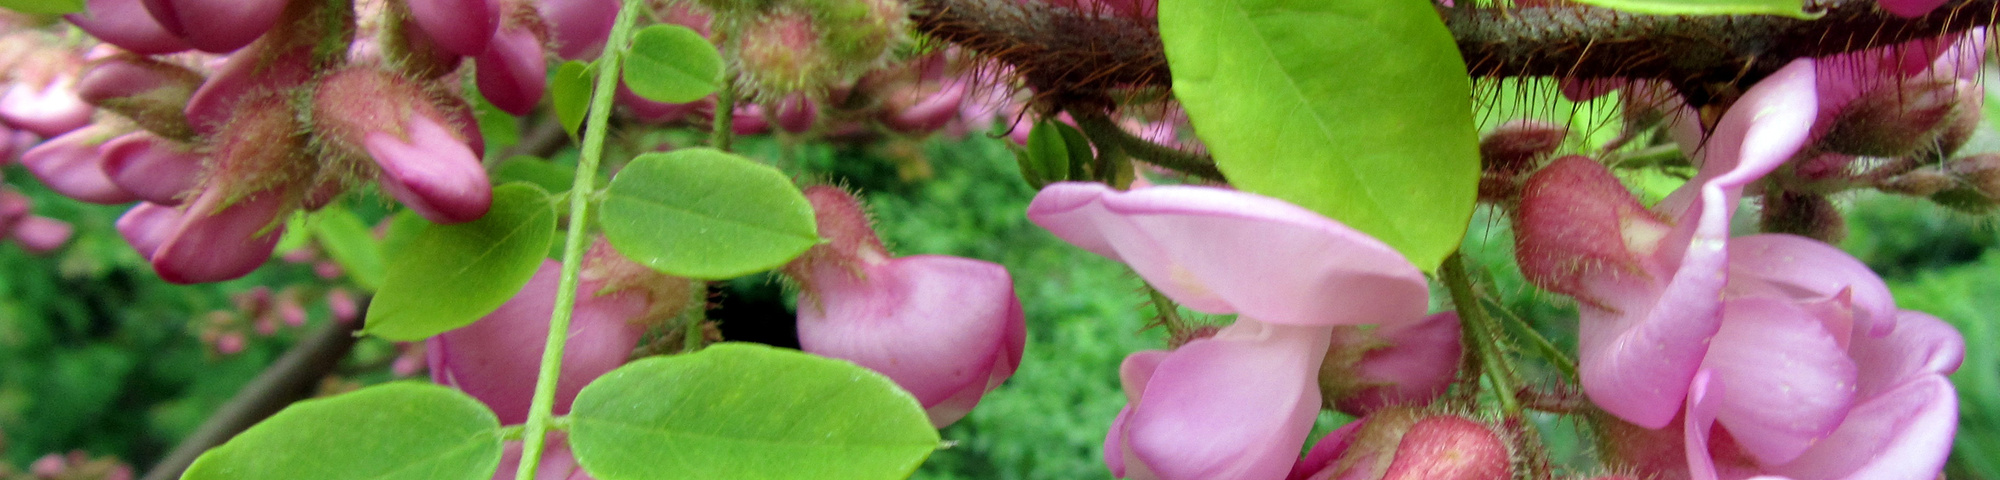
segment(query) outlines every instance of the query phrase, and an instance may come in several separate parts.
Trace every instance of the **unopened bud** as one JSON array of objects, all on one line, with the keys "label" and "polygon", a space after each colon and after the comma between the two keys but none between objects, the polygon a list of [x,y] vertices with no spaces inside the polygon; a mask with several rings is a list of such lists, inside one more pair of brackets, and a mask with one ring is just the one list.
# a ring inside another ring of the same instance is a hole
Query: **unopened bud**
[{"label": "unopened bud", "polygon": [[1530,176],[1524,188],[1514,221],[1517,258],[1526,278],[1538,286],[1588,302],[1598,301],[1588,291],[1587,274],[1640,271],[1640,258],[1654,252],[1669,227],[1664,220],[1644,208],[1604,166],[1586,157],[1569,156],[1557,160]]},{"label": "unopened bud", "polygon": [[48,187],[66,196],[91,203],[114,204],[129,202],[137,199],[132,194],[120,188],[107,177],[104,171],[102,147],[116,132],[107,127],[94,127],[73,131],[40,144],[22,154],[21,163],[25,167]]},{"label": "unopened bud", "polygon": [[583,59],[597,56],[609,35],[620,4],[619,0],[544,0],[538,2],[541,15],[549,23],[550,31],[557,55],[564,59]]},{"label": "unopened bud", "polygon": [[803,281],[812,277],[812,271],[823,266],[835,266],[855,271],[864,263],[879,262],[888,259],[888,252],[873,229],[871,220],[860,201],[850,193],[838,187],[822,185],[803,188],[802,193],[814,210],[818,234],[827,241],[810,249],[807,253],[785,267],[785,272],[793,278]]},{"label": "unopened bud", "polygon": [[825,88],[841,78],[835,61],[827,51],[811,15],[793,10],[781,10],[771,14],[758,17],[746,26],[742,34],[742,43],[738,58],[744,83],[757,94],[773,96],[797,92],[812,92]]},{"label": "unopened bud", "polygon": [[1761,230],[1770,233],[1786,233],[1804,236],[1829,243],[1838,243],[1846,234],[1845,220],[1833,203],[1824,195],[1804,192],[1772,190],[1765,193],[1761,219]]},{"label": "unopened bud", "polygon": [[188,146],[145,132],[133,132],[119,137],[105,144],[101,150],[103,155],[103,172],[114,185],[145,201],[170,206],[179,205],[183,194],[195,188],[201,171],[202,157]]},{"label": "unopened bud", "polygon": [[502,29],[493,37],[488,49],[475,58],[476,82],[481,94],[498,109],[517,115],[527,115],[545,94],[548,72],[541,38],[526,28],[510,27]]},{"label": "unopened bud", "polygon": [[1944,170],[1958,178],[1965,184],[1989,198],[2000,199],[2000,153],[1985,153],[1952,160],[1944,165]]},{"label": "unopened bud", "polygon": [[[1512,453],[1507,443],[1494,427],[1461,416],[1404,409],[1391,409],[1362,418],[1360,427],[1352,430],[1344,429],[1346,437],[1322,439],[1340,450],[1326,467],[1315,472],[1292,472],[1310,479],[1375,480],[1482,480],[1513,478]],[[1327,455],[1317,445],[1307,458]]]},{"label": "unopened bud", "polygon": [[410,18],[438,46],[446,51],[460,55],[477,55],[485,52],[499,25],[500,7],[493,0],[405,0]]},{"label": "unopened bud", "polygon": [[1876,185],[1877,189],[1885,192],[1911,196],[1926,197],[1957,185],[1957,180],[1947,173],[1937,168],[1921,168],[1880,181]]},{"label": "unopened bud", "polygon": [[88,0],[86,11],[67,15],[65,19],[99,40],[142,55],[166,54],[183,51],[193,48],[178,36],[165,30],[152,16],[140,0]]},{"label": "unopened bud", "polygon": [[1958,106],[1951,117],[1935,131],[1935,139],[1916,154],[1920,158],[1931,160],[1947,158],[1959,150],[1973,135],[1978,129],[1984,115],[1978,106],[1983,104],[1984,93],[1982,88],[1973,83],[1961,80],[1955,83]]},{"label": "unopened bud", "polygon": [[194,92],[205,80],[200,74],[184,67],[129,54],[121,54],[96,61],[87,68],[77,82],[77,94],[85,102],[126,117],[141,127],[168,138],[188,140],[195,136],[184,112]]},{"label": "unopened bud", "polygon": [[1935,145],[1938,136],[1937,131],[1956,116],[1954,112],[1958,103],[1958,88],[1953,80],[1919,80],[1908,83],[1871,90],[1849,104],[1838,113],[1820,146],[1829,151],[1851,155],[1896,158],[1910,155]]},{"label": "unopened bud", "polygon": [[795,133],[802,133],[811,129],[816,121],[818,114],[818,105],[809,97],[802,94],[787,95],[772,108],[766,108],[764,112],[767,120],[771,123],[788,132]]},{"label": "unopened bud", "polygon": [[1533,119],[1519,119],[1503,124],[1481,139],[1479,146],[1483,171],[1504,177],[1521,175],[1530,172],[1559,147],[1569,132],[1566,127],[1550,122]]},{"label": "unopened bud", "polygon": [[1334,334],[1318,375],[1323,400],[1330,406],[1350,415],[1363,416],[1394,405],[1424,405],[1443,394],[1457,375],[1461,353],[1459,319],[1455,313],[1447,312],[1429,316],[1420,323],[1370,327],[1350,326],[1334,327]]},{"label": "unopened bud", "polygon": [[289,0],[142,0],[146,8],[165,31],[179,36],[195,48],[212,53],[229,53],[247,45],[271,29],[277,22]]}]

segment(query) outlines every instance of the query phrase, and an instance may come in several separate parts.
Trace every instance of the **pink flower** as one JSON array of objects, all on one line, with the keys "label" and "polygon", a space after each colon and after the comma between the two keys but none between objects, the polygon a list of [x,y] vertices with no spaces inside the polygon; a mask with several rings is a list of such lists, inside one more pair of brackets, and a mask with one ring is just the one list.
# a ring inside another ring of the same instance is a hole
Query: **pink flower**
[{"label": "pink flower", "polygon": [[1287,478],[1293,480],[1487,480],[1513,478],[1513,456],[1507,442],[1492,426],[1457,415],[1436,413],[1406,408],[1396,408],[1374,413],[1346,425],[1322,438],[1292,470]]},{"label": "pink flower", "polygon": [[503,27],[495,33],[487,50],[475,57],[476,81],[480,93],[498,109],[517,115],[526,115],[542,98],[547,80],[547,66],[541,40],[534,32],[518,27]]},{"label": "pink flower", "polygon": [[183,194],[196,188],[202,159],[191,147],[167,140],[147,132],[134,132],[111,140],[102,147],[104,175],[117,187],[145,201],[168,206],[180,205]]},{"label": "pink flower", "polygon": [[1455,312],[1445,312],[1427,316],[1422,322],[1373,328],[1354,326],[1335,327],[1332,342],[1317,378],[1328,403],[1344,413],[1363,415],[1394,405],[1423,405],[1443,394],[1457,375],[1462,352],[1460,322]]},{"label": "pink flower", "polygon": [[435,100],[419,86],[385,71],[369,67],[354,67],[329,74],[313,94],[313,117],[320,129],[318,137],[332,153],[347,155],[367,155],[380,169],[379,181],[384,191],[432,222],[447,224],[469,221],[482,217],[491,205],[491,187],[475,145],[481,142],[475,129],[454,131],[451,122],[474,123],[463,117],[459,103]]},{"label": "pink flower", "polygon": [[89,0],[85,12],[68,15],[64,18],[97,39],[139,54],[147,55],[173,53],[193,48],[178,36],[167,31],[152,17],[140,0]]},{"label": "pink flower", "polygon": [[1211,338],[1194,340],[1171,352],[1140,352],[1129,356],[1120,371],[1131,402],[1115,421],[1106,443],[1106,459],[1114,474],[1127,478],[1196,479],[1281,478],[1290,468],[1321,405],[1318,376],[1335,325],[1406,325],[1420,321],[1427,306],[1427,283],[1421,274],[1398,253],[1373,238],[1303,208],[1266,197],[1219,188],[1170,186],[1120,192],[1101,184],[1065,182],[1047,186],[1029,206],[1029,219],[1070,243],[1126,264],[1166,296],[1193,310],[1217,314],[1240,314],[1237,321]]},{"label": "pink flower", "polygon": [[1025,342],[1024,315],[1008,272],[996,263],[933,254],[890,259],[852,196],[835,187],[815,186],[803,192],[814,207],[821,233],[831,242],[816,248],[786,270],[801,282],[797,327],[801,350],[818,355],[844,359],[884,374],[915,396],[936,426],[950,425],[968,413],[983,395],[1012,375],[1020,363]]},{"label": "pink flower", "polygon": [[499,25],[500,6],[491,0],[408,0],[407,4],[411,18],[435,44],[444,50],[459,55],[478,55],[485,52]]},{"label": "pink flower", "polygon": [[212,53],[228,53],[247,45],[275,26],[286,5],[287,0],[141,0],[146,8],[164,30],[180,37],[195,48]]},{"label": "pink flower", "polygon": [[1517,253],[1525,275],[1540,286],[1578,298],[1581,317],[1579,348],[1582,386],[1592,400],[1610,413],[1647,428],[1665,427],[1679,411],[1687,386],[1720,325],[1729,221],[1745,187],[1792,157],[1806,140],[1815,115],[1814,61],[1799,59],[1750,89],[1722,118],[1700,150],[1689,148],[1702,164],[1696,176],[1648,212],[1601,165],[1581,157],[1561,158],[1528,179],[1516,221]]},{"label": "pink flower", "polygon": [[103,144],[113,135],[105,128],[88,128],[76,130],[37,145],[22,154],[21,163],[44,184],[59,193],[83,201],[104,204],[126,203],[137,199],[134,195],[120,188],[107,176],[103,167],[104,156],[102,150]]},{"label": "pink flower", "polygon": [[162,242],[150,252],[149,261],[162,279],[179,284],[204,283],[238,278],[253,271],[269,259],[283,230],[282,214],[287,213],[287,202],[281,190],[265,190],[232,200],[223,189],[209,188],[196,196],[167,231]]},{"label": "pink flower", "polygon": [[584,59],[598,55],[609,35],[620,3],[615,0],[540,0],[538,7],[543,17],[550,25],[550,31],[558,56],[564,59]]},{"label": "pink flower", "polygon": [[64,76],[40,85],[18,82],[12,83],[0,97],[0,119],[15,128],[32,132],[47,138],[62,135],[88,125],[94,108],[78,97],[74,90],[75,78]]},{"label": "pink flower", "polygon": [[[440,334],[427,341],[428,364],[434,382],[457,388],[489,405],[505,425],[526,421],[554,307],[560,264],[547,259],[520,292],[492,313],[470,325]],[[580,283],[556,393],[555,415],[565,414],[578,391],[595,378],[625,363],[645,329],[635,321],[648,311],[644,294],[622,291],[598,296],[602,283],[587,281]]]}]

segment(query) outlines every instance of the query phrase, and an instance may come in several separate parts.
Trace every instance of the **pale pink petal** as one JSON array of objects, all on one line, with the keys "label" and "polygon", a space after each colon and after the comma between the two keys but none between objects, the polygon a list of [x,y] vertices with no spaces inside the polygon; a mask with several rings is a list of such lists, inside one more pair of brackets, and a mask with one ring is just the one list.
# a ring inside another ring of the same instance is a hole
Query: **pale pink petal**
[{"label": "pale pink petal", "polygon": [[1427,316],[1421,323],[1383,326],[1372,333],[1388,345],[1365,353],[1355,366],[1358,377],[1377,386],[1362,389],[1336,401],[1338,407],[1342,412],[1363,413],[1398,404],[1426,404],[1444,393],[1456,377],[1462,351],[1459,318],[1455,312],[1444,312]]},{"label": "pale pink petal", "polygon": [[187,147],[146,132],[136,132],[113,139],[102,147],[104,173],[113,184],[144,201],[171,206],[180,204],[182,195],[195,187],[201,170],[201,156]]},{"label": "pale pink petal", "polygon": [[107,136],[101,129],[93,128],[73,131],[40,144],[22,154],[21,164],[51,189],[68,197],[92,203],[111,204],[130,202],[138,199],[134,195],[120,188],[105,175],[101,147]]},{"label": "pale pink petal", "polygon": [[1119,372],[1122,387],[1126,394],[1128,403],[1138,403],[1141,399],[1147,383],[1157,369],[1159,364],[1166,359],[1170,352],[1165,350],[1147,350],[1129,354],[1121,364]]},{"label": "pale pink petal", "polygon": [[168,32],[152,17],[140,0],[89,0],[85,12],[66,15],[67,20],[95,38],[136,53],[149,55],[172,53],[193,48],[176,35]]},{"label": "pale pink petal", "polygon": [[76,95],[73,78],[64,77],[43,85],[33,85],[17,82],[10,85],[4,94],[0,94],[0,119],[15,128],[32,132],[47,138],[62,135],[88,125],[94,108]]},{"label": "pale pink petal", "polygon": [[1958,404],[1953,386],[1941,375],[1926,375],[1857,404],[1837,431],[1795,461],[1769,470],[1799,480],[1930,480],[1938,477],[1952,446],[1958,415]]},{"label": "pale pink petal", "polygon": [[[432,337],[427,344],[427,359],[434,382],[458,388],[491,407],[504,425],[524,422],[527,417],[553,310],[561,264],[546,259],[522,290],[496,310],[472,324]],[[628,291],[602,296],[590,294],[602,285],[580,284],[556,390],[555,415],[566,414],[578,391],[594,379],[624,363],[644,332],[643,326],[630,322],[647,311],[645,296]]]},{"label": "pale pink petal", "polygon": [[1911,310],[1901,310],[1896,318],[1891,331],[1883,337],[1857,337],[1847,351],[1859,367],[1857,395],[1861,398],[1872,398],[1884,391],[1898,387],[1904,383],[1930,375],[1947,375],[1957,371],[1964,357],[1966,346],[1963,336],[1948,324],[1928,314]]},{"label": "pale pink petal", "polygon": [[1837,427],[1855,400],[1856,366],[1822,322],[1788,301],[1771,298],[1746,298],[1727,301],[1724,312],[1724,321],[1701,367],[1713,373],[1713,380],[1727,389],[1728,395],[1721,397],[1716,414],[1721,424],[1727,427],[1737,442],[1762,464],[1771,465],[1791,461]]},{"label": "pale pink petal", "polygon": [[1711,371],[1697,371],[1688,390],[1684,427],[1684,432],[1690,477],[1694,480],[1717,480],[1716,467],[1710,453],[1711,432],[1721,407],[1719,399],[1726,389],[1718,382],[1712,381]]},{"label": "pale pink petal", "polygon": [[1290,470],[1321,406],[1315,375],[1329,337],[1327,327],[1297,327],[1262,323],[1248,318],[1243,318],[1209,338],[1191,341],[1170,354],[1158,366],[1127,421],[1123,439],[1135,458],[1163,479],[1243,480],[1282,478]]},{"label": "pale pink petal", "polygon": [[1782,234],[1760,234],[1731,239],[1729,263],[1729,290],[1774,293],[1799,301],[1827,299],[1846,293],[1851,296],[1857,326],[1875,336],[1888,333],[1898,312],[1886,284],[1865,265],[1837,248],[1809,238]]},{"label": "pale pink petal", "polygon": [[1272,198],[1214,187],[1162,186],[1121,193],[1098,183],[1064,182],[1047,186],[1028,207],[1029,218],[1054,234],[1085,249],[1125,263],[1164,294],[1190,308],[1209,313],[1237,313],[1266,322],[1289,325],[1347,325],[1409,323],[1421,320],[1429,299],[1426,279],[1398,253],[1371,237],[1305,209]]},{"label": "pale pink petal", "polygon": [[1286,480],[1325,480],[1335,473],[1331,467],[1353,443],[1360,428],[1365,425],[1367,419],[1360,419],[1346,424],[1322,437],[1294,466]]},{"label": "pale pink petal", "polygon": [[12,235],[22,246],[24,250],[37,255],[48,253],[62,246],[71,236],[74,229],[70,224],[59,220],[37,216],[27,216],[19,221],[13,228]]}]

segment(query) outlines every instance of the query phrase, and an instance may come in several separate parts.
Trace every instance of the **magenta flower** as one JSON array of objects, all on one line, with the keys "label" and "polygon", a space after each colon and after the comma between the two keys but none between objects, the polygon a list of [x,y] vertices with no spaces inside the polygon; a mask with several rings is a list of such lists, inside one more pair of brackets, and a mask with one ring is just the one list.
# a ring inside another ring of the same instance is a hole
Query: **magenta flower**
[{"label": "magenta flower", "polygon": [[15,128],[32,132],[47,138],[55,137],[81,128],[89,124],[94,108],[75,94],[75,78],[64,76],[40,85],[18,82],[12,83],[0,97],[0,120]]},{"label": "magenta flower", "polygon": [[150,252],[149,260],[157,274],[169,282],[183,284],[213,282],[241,277],[256,269],[269,259],[283,230],[282,214],[289,212],[282,190],[265,190],[232,200],[223,188],[210,188],[199,193],[187,206],[156,248]]},{"label": "magenta flower", "polygon": [[147,55],[173,53],[193,48],[178,36],[167,31],[152,17],[141,0],[88,0],[85,12],[66,15],[65,19],[97,39],[139,54]]},{"label": "magenta flower", "polygon": [[498,28],[501,10],[499,5],[492,0],[407,0],[407,4],[411,18],[438,47],[453,54],[471,56],[484,53]]},{"label": "magenta flower", "polygon": [[1421,274],[1398,253],[1373,238],[1303,208],[1266,197],[1218,188],[1174,186],[1119,192],[1101,184],[1065,182],[1047,186],[1029,206],[1029,218],[1064,240],[1127,265],[1162,293],[1194,311],[1241,316],[1212,338],[1194,340],[1171,352],[1140,352],[1129,356],[1121,370],[1130,402],[1108,434],[1105,457],[1114,474],[1127,478],[1194,479],[1281,478],[1291,468],[1321,403],[1318,376],[1335,325],[1405,325],[1420,322],[1427,305],[1427,283]]},{"label": "magenta flower", "polygon": [[1443,312],[1428,316],[1422,322],[1373,328],[1354,326],[1335,327],[1332,342],[1318,378],[1328,404],[1345,413],[1360,416],[1394,405],[1424,405],[1442,395],[1456,377],[1462,353],[1460,322],[1456,312]]},{"label": "magenta flower", "polygon": [[831,241],[814,249],[785,270],[801,283],[797,327],[801,350],[818,355],[844,359],[884,374],[915,396],[935,426],[946,426],[965,416],[986,392],[997,387],[1019,367],[1025,343],[1024,315],[1008,272],[996,263],[932,254],[891,259],[871,228],[856,199],[836,187],[816,186],[803,191],[816,212],[820,233]]},{"label": "magenta flower", "polygon": [[1729,222],[1743,189],[1792,157],[1803,146],[1816,115],[1813,60],[1797,60],[1750,89],[1722,118],[1700,150],[1688,148],[1702,163],[1696,176],[1648,212],[1601,165],[1581,157],[1561,158],[1528,179],[1516,221],[1517,251],[1524,273],[1539,285],[1578,298],[1581,317],[1579,348],[1582,385],[1592,400],[1608,412],[1649,429],[1667,425],[1679,411],[1687,386],[1720,325]]},{"label": "magenta flower", "polygon": [[380,170],[379,182],[383,190],[430,221],[443,224],[464,222],[482,217],[491,205],[491,187],[475,146],[481,142],[476,129],[453,129],[452,123],[468,126],[474,123],[455,100],[435,100],[419,86],[390,73],[370,67],[356,67],[329,74],[314,93],[313,117],[320,128],[319,137],[332,152],[345,155],[367,155]]},{"label": "magenta flower", "polygon": [[53,190],[66,196],[88,202],[103,204],[115,204],[133,201],[137,197],[117,186],[107,175],[103,167],[104,157],[102,146],[113,134],[106,128],[94,128],[76,130],[42,143],[22,153],[21,162],[34,176]]},{"label": "magenta flower", "polygon": [[201,169],[202,157],[191,148],[146,132],[134,132],[111,140],[101,148],[103,173],[113,185],[145,201],[167,206],[175,206],[181,203],[181,196],[195,188]]},{"label": "magenta flower", "polygon": [[519,27],[503,27],[497,31],[486,51],[475,57],[476,83],[481,94],[497,108],[516,115],[526,115],[542,99],[547,81],[547,65],[541,39],[532,31]]},{"label": "magenta flower", "polygon": [[[475,323],[428,339],[427,356],[433,382],[458,388],[490,406],[505,425],[526,421],[555,302],[560,264],[547,259],[517,296]],[[580,284],[557,388],[554,414],[566,414],[578,391],[597,377],[625,363],[645,329],[636,321],[649,310],[645,295],[626,291],[597,295],[604,284],[587,280]]]},{"label": "magenta flower", "polygon": [[288,1],[284,0],[141,0],[162,29],[183,39],[194,48],[213,53],[229,53],[247,45],[275,26]]},{"label": "magenta flower", "polygon": [[539,0],[538,8],[546,22],[550,25],[550,33],[558,56],[564,59],[581,59],[594,57],[598,55],[607,39],[614,22],[619,5],[617,0]]}]

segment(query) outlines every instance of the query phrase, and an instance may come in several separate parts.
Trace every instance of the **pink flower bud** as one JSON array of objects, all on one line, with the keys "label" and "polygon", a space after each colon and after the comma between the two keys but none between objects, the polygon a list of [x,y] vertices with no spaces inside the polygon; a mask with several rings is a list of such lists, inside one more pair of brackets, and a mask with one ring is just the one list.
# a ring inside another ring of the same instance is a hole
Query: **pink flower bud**
[{"label": "pink flower bud", "polygon": [[474,220],[483,216],[491,205],[491,187],[482,165],[463,141],[456,138],[442,126],[425,117],[412,118],[407,140],[386,132],[369,133],[363,145],[383,170],[382,188],[399,201],[433,222],[447,224]]},{"label": "pink flower bud", "polygon": [[140,0],[89,0],[85,12],[68,15],[64,18],[97,39],[142,55],[174,53],[193,48],[178,36],[167,31],[152,17]]},{"label": "pink flower bud", "polygon": [[[1308,459],[1331,456],[1323,468],[1315,472],[1294,471],[1294,478],[1314,480],[1480,480],[1512,478],[1513,467],[1509,447],[1493,427],[1455,415],[1440,415],[1408,410],[1390,410],[1358,420],[1360,427],[1352,430],[1343,428],[1338,439],[1331,434],[1308,454]],[[1322,447],[1330,445],[1340,451],[1322,451]]]},{"label": "pink flower bud", "polygon": [[1539,162],[1558,149],[1569,132],[1567,128],[1547,121],[1528,119],[1510,121],[1500,126],[1482,138],[1479,146],[1483,170],[1505,176],[1512,176],[1527,173],[1539,166]]},{"label": "pink flower bud", "polygon": [[1604,166],[1586,157],[1568,156],[1557,160],[1530,176],[1524,187],[1514,224],[1516,235],[1516,253],[1524,276],[1538,286],[1601,305],[1605,301],[1587,279],[1600,275],[1642,275],[1641,259],[1657,251],[1670,226],[1656,214],[1645,209]]},{"label": "pink flower bud", "polygon": [[947,80],[938,91],[928,96],[916,97],[916,90],[891,95],[885,102],[883,113],[879,118],[884,125],[895,131],[906,133],[928,133],[941,128],[959,114],[959,107],[970,87],[965,81]]},{"label": "pink flower bud", "polygon": [[1424,405],[1443,394],[1457,375],[1461,354],[1459,320],[1454,312],[1447,312],[1427,316],[1421,323],[1378,327],[1371,330],[1353,326],[1335,327],[1332,342],[1318,376],[1323,396],[1329,404],[1343,412],[1358,416],[1365,415],[1392,405]]},{"label": "pink flower bud", "polygon": [[182,38],[195,48],[212,53],[228,53],[247,45],[274,27],[289,0],[143,0],[144,6],[163,29]]},{"label": "pink flower bud", "polygon": [[0,235],[10,232],[19,222],[29,217],[32,209],[31,202],[27,197],[11,187],[0,186]]},{"label": "pink flower bud", "polygon": [[69,239],[73,232],[72,225],[62,221],[38,216],[27,216],[14,225],[11,235],[28,252],[39,255],[48,253],[60,247]]},{"label": "pink flower bud", "polygon": [[613,25],[619,5],[618,0],[541,0],[538,8],[544,20],[550,24],[550,32],[555,45],[557,56],[564,59],[582,59],[596,57],[601,50]]},{"label": "pink flower bud", "polygon": [[0,120],[16,128],[33,132],[44,137],[55,137],[81,128],[89,124],[93,108],[74,93],[74,78],[62,77],[41,85],[16,82],[10,85],[4,94],[0,94]]},{"label": "pink flower bud", "polygon": [[478,54],[475,60],[477,86],[481,94],[498,109],[517,115],[526,115],[542,98],[547,80],[547,64],[539,37],[526,28],[500,28],[485,52]]},{"label": "pink flower bud", "polygon": [[281,321],[288,326],[297,327],[304,326],[307,320],[307,313],[299,301],[296,289],[278,297],[276,307],[277,313]]},{"label": "pink flower bud", "polygon": [[359,307],[351,292],[346,289],[335,287],[328,292],[326,299],[330,312],[336,321],[343,323],[351,323],[359,319],[360,312]]},{"label": "pink flower bud", "polygon": [[180,284],[202,283],[234,279],[250,273],[269,259],[283,230],[282,215],[288,211],[283,191],[269,190],[252,194],[232,202],[225,190],[211,187],[201,193],[189,204],[180,221],[149,259],[163,280]]},{"label": "pink flower bud", "polygon": [[764,113],[768,121],[791,133],[802,133],[811,129],[816,121],[818,114],[818,105],[809,97],[802,94],[793,94],[787,96],[779,101],[775,108],[766,109]]},{"label": "pink flower bud", "polygon": [[671,103],[659,102],[643,98],[634,93],[621,81],[615,96],[615,102],[638,120],[646,123],[661,124],[675,122],[705,109],[713,110],[711,100],[700,100],[688,103]]},{"label": "pink flower bud", "polygon": [[115,224],[122,237],[138,252],[141,258],[150,259],[160,246],[165,243],[180,222],[181,214],[176,208],[143,202],[136,205],[119,218]]},{"label": "pink flower bud", "polygon": [[55,453],[49,453],[32,462],[30,466],[30,472],[36,476],[44,478],[53,478],[64,474],[68,467],[66,460],[62,455]]},{"label": "pink flower bud", "polygon": [[214,346],[215,351],[221,355],[233,355],[242,351],[246,346],[247,342],[243,334],[239,332],[227,332],[221,334],[216,338]]},{"label": "pink flower bud", "polygon": [[285,49],[269,43],[265,43],[228,56],[226,60],[190,98],[185,109],[186,118],[198,134],[209,135],[218,132],[237,111],[239,103],[247,99],[257,98],[304,84],[315,76],[309,66],[311,52],[307,49]]},{"label": "pink flower bud", "polygon": [[1957,114],[1960,95],[1957,81],[1950,79],[1922,79],[1871,90],[1846,105],[1834,118],[1819,145],[1833,152],[1859,156],[1900,157],[1914,153],[1923,148],[1935,148],[1940,127],[1949,126]]},{"label": "pink flower bud", "polygon": [[745,104],[737,107],[732,113],[732,133],[740,136],[757,135],[767,133],[771,130],[771,124],[764,115],[762,106],[754,104]]},{"label": "pink flower bud", "polygon": [[111,136],[107,129],[91,128],[73,131],[45,142],[23,153],[21,161],[26,168],[47,186],[61,194],[88,202],[104,204],[126,203],[137,199],[134,195],[120,188],[104,173],[101,145]]},{"label": "pink flower bud", "polygon": [[101,149],[104,157],[102,167],[105,174],[113,184],[144,201],[169,206],[179,205],[183,194],[194,188],[201,172],[201,157],[190,148],[145,132],[136,132],[121,136],[105,144]]},{"label": "pink flower bud", "polygon": [[189,139],[195,134],[184,112],[193,92],[205,81],[201,75],[185,67],[127,54],[109,57],[95,62],[84,71],[77,84],[77,94],[84,101],[131,119],[146,129],[177,139]]},{"label": "pink flower bud", "polygon": [[[472,324],[428,339],[427,358],[433,381],[459,389],[491,406],[503,424],[521,423],[527,416],[554,307],[560,264],[546,260],[520,292],[493,312]],[[624,292],[596,296],[599,286],[593,282],[580,283],[558,384],[554,413],[565,414],[578,391],[589,382],[626,362],[645,328],[631,321],[648,311],[644,296]]]},{"label": "pink flower bud", "polygon": [[[563,432],[551,431],[542,457],[536,469],[535,478],[551,480],[594,480],[576,461]],[[509,441],[504,444],[503,453],[492,480],[513,480],[520,461],[523,445],[518,441]]]},{"label": "pink flower bud", "polygon": [[492,0],[406,0],[410,17],[437,46],[451,53],[470,56],[484,53],[498,28],[500,17],[500,6]]},{"label": "pink flower bud", "polygon": [[956,257],[928,255],[888,259],[855,198],[835,187],[815,186],[804,192],[814,207],[821,235],[830,240],[785,269],[802,283],[797,324],[802,351],[848,360],[886,375],[913,394],[926,409],[933,424],[940,427],[955,422],[969,412],[984,394],[1012,375],[1020,362],[1025,340],[1024,316],[1009,274],[998,264]]}]

